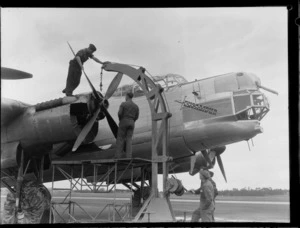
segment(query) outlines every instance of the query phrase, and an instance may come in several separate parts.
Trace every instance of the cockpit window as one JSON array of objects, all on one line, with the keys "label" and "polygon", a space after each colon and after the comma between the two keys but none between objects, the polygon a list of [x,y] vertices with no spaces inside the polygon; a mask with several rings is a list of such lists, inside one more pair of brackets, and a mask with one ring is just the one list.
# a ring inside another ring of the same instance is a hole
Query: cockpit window
[{"label": "cockpit window", "polygon": [[135,97],[143,96],[144,94],[143,90],[140,87],[137,83],[132,83],[134,84],[130,84],[124,85],[120,87],[114,92],[113,96],[116,97],[121,96],[125,96],[126,93],[130,91],[134,94],[134,98]]},{"label": "cockpit window", "polygon": [[244,95],[240,95],[234,96],[234,100],[235,108],[236,113],[242,110],[244,110],[251,105],[251,100],[249,94],[242,94]]},{"label": "cockpit window", "polygon": [[155,76],[153,77],[153,81],[158,84],[159,84],[167,91],[171,88],[179,85],[184,84],[188,82],[183,76],[175,74],[166,74],[168,75],[160,76]]}]

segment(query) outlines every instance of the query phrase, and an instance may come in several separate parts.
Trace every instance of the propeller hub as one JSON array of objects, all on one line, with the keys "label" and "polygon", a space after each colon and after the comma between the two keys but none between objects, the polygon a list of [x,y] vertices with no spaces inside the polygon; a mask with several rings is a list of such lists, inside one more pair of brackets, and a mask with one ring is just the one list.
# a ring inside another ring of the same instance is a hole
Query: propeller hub
[{"label": "propeller hub", "polygon": [[109,103],[107,99],[103,99],[101,103],[101,106],[105,106],[103,107],[107,109],[109,107]]},{"label": "propeller hub", "polygon": [[216,155],[220,155],[226,150],[226,146],[219,146],[221,147],[217,147],[210,150],[212,150],[216,152]]}]

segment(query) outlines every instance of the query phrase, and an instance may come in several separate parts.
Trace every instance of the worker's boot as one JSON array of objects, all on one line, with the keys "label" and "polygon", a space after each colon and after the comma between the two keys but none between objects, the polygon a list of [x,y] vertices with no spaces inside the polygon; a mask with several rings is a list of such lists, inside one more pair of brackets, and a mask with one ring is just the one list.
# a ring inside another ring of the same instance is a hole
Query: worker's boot
[{"label": "worker's boot", "polygon": [[66,89],[65,89],[61,91],[63,92],[61,93],[65,93],[67,97],[68,96],[75,96],[71,93],[73,92],[66,92]]}]

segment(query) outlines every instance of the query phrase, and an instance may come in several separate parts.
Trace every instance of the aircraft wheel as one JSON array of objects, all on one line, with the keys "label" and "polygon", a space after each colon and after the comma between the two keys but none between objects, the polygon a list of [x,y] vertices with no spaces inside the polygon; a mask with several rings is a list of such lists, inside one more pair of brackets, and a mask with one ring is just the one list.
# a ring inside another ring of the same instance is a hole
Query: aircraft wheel
[{"label": "aircraft wheel", "polygon": [[23,224],[30,224],[45,223],[49,223],[49,218],[51,211],[51,195],[47,188],[42,184],[41,184],[36,181],[24,181],[22,185],[20,202],[21,206],[21,212],[17,212],[17,218],[15,218],[15,208],[16,194],[8,193],[7,196],[6,201],[4,205],[3,218],[2,223],[5,224],[16,224],[14,223]]}]

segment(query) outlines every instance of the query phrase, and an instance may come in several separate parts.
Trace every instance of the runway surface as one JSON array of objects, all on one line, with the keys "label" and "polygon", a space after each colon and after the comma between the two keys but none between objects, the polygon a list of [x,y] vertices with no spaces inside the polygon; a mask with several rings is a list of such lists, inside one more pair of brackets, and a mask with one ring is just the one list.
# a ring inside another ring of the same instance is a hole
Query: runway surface
[{"label": "runway surface", "polygon": [[[289,200],[288,196],[276,196],[254,197],[226,197],[218,196],[216,202],[215,218],[216,222],[278,222],[282,223],[289,222]],[[121,221],[119,216],[124,217],[125,221],[128,220],[124,205],[130,203],[130,193],[117,193],[115,196],[114,193],[84,193],[72,192],[72,200],[80,206],[74,205],[74,220],[67,215],[68,209],[63,213],[67,206],[66,204],[62,205],[56,205],[58,214],[55,214],[56,222],[65,222],[58,216],[62,216],[66,220],[73,221],[77,220],[82,222],[89,221],[92,217],[95,218],[99,212],[103,211],[96,219],[98,222],[107,220],[110,216],[112,219],[113,213],[111,209],[109,214],[109,207],[106,205],[115,203],[117,205],[123,205],[123,207],[120,211],[120,216],[116,213],[114,214],[116,221]],[[177,220],[182,221],[184,220],[184,213],[186,222],[190,221],[192,212],[199,206],[199,196],[195,195],[188,195],[186,194],[181,197],[171,195],[171,203]],[[53,202],[62,202],[67,193],[62,191],[58,191],[53,194]],[[1,194],[1,221],[2,217],[3,205],[6,197],[3,191]],[[90,218],[84,211],[85,211],[92,216]]]}]

